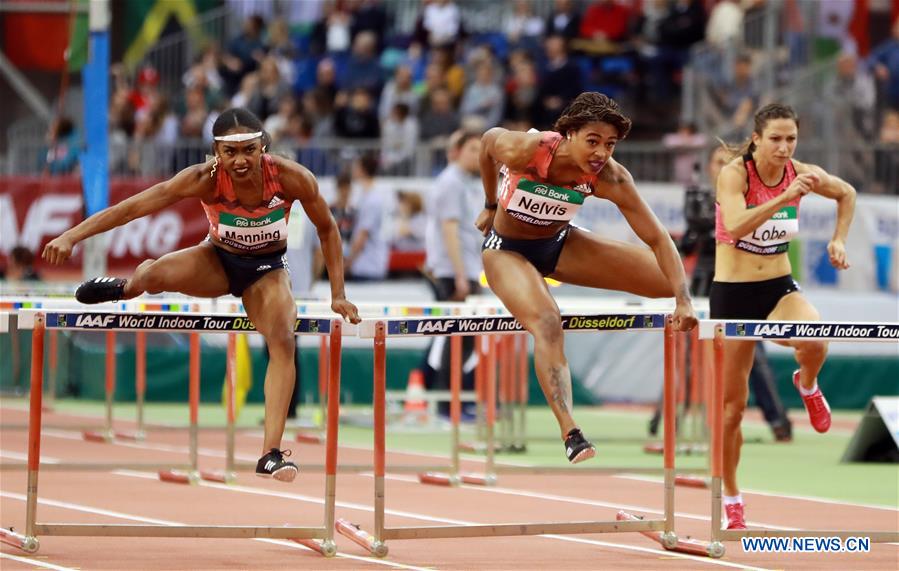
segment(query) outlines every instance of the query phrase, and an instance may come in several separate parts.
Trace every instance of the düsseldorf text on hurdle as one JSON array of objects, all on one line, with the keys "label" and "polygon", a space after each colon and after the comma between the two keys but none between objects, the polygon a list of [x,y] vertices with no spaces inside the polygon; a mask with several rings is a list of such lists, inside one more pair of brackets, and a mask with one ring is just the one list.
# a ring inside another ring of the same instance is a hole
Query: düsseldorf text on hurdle
[{"label": "d\u00fcsseldorf text on hurdle", "polygon": [[[359,337],[373,339],[374,347],[374,527],[372,535],[347,520],[339,519],[336,525],[339,532],[378,557],[387,556],[387,540],[538,535],[547,533],[576,534],[618,532],[640,532],[658,541],[667,549],[702,555],[709,555],[707,543],[678,538],[674,529],[675,441],[674,332],[669,315],[661,313],[562,315],[562,330],[591,332],[628,331],[663,332],[664,354],[663,362],[664,384],[663,396],[664,426],[664,519],[642,520],[620,511],[617,521],[533,522],[388,528],[385,523],[386,419],[386,338],[428,335],[449,335],[457,348],[451,353],[451,392],[457,397],[461,388],[459,336],[497,334],[522,332],[522,325],[511,316],[429,318],[400,318],[376,320],[364,320],[359,329]],[[488,349],[487,354],[486,410],[488,442],[492,442],[496,406],[495,352]],[[459,398],[451,400],[451,416],[457,420],[460,413]],[[492,446],[487,446],[488,466],[492,465]],[[492,336],[485,338],[489,344],[495,342]]]}]

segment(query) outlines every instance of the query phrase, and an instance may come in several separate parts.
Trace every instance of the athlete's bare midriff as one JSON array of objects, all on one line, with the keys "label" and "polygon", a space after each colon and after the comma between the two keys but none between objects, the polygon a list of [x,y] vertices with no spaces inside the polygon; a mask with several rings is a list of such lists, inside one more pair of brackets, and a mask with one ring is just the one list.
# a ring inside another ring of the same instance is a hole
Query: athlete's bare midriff
[{"label": "athlete's bare midriff", "polygon": [[792,273],[790,261],[787,253],[778,254],[774,256],[764,256],[738,250],[734,246],[718,242],[716,246],[715,271],[714,280],[721,282],[751,282],[762,281],[788,275]]}]

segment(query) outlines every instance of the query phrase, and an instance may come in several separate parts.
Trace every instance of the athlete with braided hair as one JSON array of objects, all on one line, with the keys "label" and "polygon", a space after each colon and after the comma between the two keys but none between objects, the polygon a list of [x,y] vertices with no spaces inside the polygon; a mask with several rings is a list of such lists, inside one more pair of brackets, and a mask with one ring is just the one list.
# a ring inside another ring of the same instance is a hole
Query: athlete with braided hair
[{"label": "athlete with braided hair", "polygon": [[[492,290],[533,337],[535,368],[542,390],[560,426],[569,462],[577,463],[595,456],[595,449],[578,428],[572,416],[571,378],[563,346],[563,333],[559,310],[545,283],[544,276],[575,285],[627,292],[646,297],[675,297],[674,328],[687,331],[697,324],[680,257],[671,237],[641,197],[628,170],[612,158],[615,145],[628,134],[632,122],[621,113],[617,104],[602,93],[584,92],[572,102],[555,124],[554,131],[522,133],[494,127],[483,135],[480,165],[487,202],[476,223],[486,237],[482,250],[485,272]],[[635,233],[649,248],[603,238],[570,223],[583,201],[592,195],[615,203]]]},{"label": "athlete with braided hair", "polygon": [[50,242],[42,253],[45,260],[58,265],[68,259],[77,242],[165,208],[185,198],[199,198],[210,223],[209,235],[202,243],[140,264],[130,279],[96,278],[83,283],[75,293],[80,302],[90,304],[132,298],[145,293],[175,292],[198,297],[217,297],[229,293],[241,298],[248,316],[265,341],[271,355],[265,380],[265,429],[263,455],[256,466],[256,475],[291,482],[299,471],[295,463],[283,459],[290,452],[279,449],[295,379],[294,354],[296,308],[285,261],[288,216],[293,202],[298,199],[318,232],[331,285],[332,310],[356,324],[360,321],[357,308],[344,297],[342,248],[339,231],[312,173],[297,162],[266,153],[267,136],[258,117],[243,108],[234,108],[223,111],[213,125],[213,160],[184,169],[177,175],[92,216]]}]

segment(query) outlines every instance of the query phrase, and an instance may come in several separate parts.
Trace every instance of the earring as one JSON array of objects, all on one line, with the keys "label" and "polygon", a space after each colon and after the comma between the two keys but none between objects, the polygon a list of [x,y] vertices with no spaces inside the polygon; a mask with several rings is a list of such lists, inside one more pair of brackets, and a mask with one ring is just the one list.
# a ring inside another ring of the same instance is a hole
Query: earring
[{"label": "earring", "polygon": [[216,155],[214,158],[214,162],[211,173],[210,174],[210,178],[214,178],[219,161],[219,157]]}]

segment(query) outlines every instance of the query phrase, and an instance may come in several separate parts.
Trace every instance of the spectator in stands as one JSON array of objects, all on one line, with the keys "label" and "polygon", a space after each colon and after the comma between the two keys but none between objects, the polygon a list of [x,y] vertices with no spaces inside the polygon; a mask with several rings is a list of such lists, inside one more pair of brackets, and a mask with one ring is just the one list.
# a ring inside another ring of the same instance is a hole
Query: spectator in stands
[{"label": "spectator in stands", "polygon": [[554,0],[554,5],[552,11],[547,18],[545,28],[547,35],[558,35],[564,37],[567,41],[579,37],[581,17],[577,10],[573,0]]},{"label": "spectator in stands", "polygon": [[389,246],[384,227],[387,210],[387,203],[384,197],[376,187],[374,179],[378,165],[378,159],[371,155],[364,155],[353,162],[353,178],[360,193],[355,206],[357,214],[350,241],[350,246],[346,261],[347,274],[346,279],[350,281],[365,281],[382,280],[387,277],[389,262]]},{"label": "spectator in stands", "polygon": [[224,87],[224,82],[219,71],[221,63],[218,49],[215,44],[211,44],[202,53],[198,54],[193,64],[183,75],[182,80],[184,87],[188,89],[195,86],[200,86],[204,89],[208,105],[216,105],[221,99]]},{"label": "spectator in stands", "polygon": [[278,103],[278,109],[276,113],[270,115],[263,123],[265,131],[268,133],[273,148],[278,148],[279,144],[287,137],[291,127],[290,120],[296,115],[298,115],[297,102],[291,93],[287,93],[281,97]]},{"label": "spectator in stands", "polygon": [[184,100],[184,104],[185,108],[180,120],[180,136],[183,138],[194,138],[199,139],[204,136],[204,131],[209,113],[206,101],[206,94],[204,88],[200,85],[195,85],[186,89]]},{"label": "spectator in stands", "polygon": [[312,130],[312,137],[315,139],[329,138],[335,136],[335,112],[333,108],[333,103],[334,99],[327,96],[326,92],[315,89],[305,93],[302,100],[302,113],[311,122]]},{"label": "spectator in stands", "polygon": [[893,110],[899,110],[899,18],[896,18],[892,28],[892,37],[875,48],[868,58],[869,63],[872,68],[877,79],[883,86],[883,90],[886,105]]},{"label": "spectator in stands", "polygon": [[580,24],[580,37],[586,39],[604,41],[614,44],[620,43],[627,39],[629,27],[630,11],[628,7],[616,0],[594,0],[586,10]]},{"label": "spectator in stands", "polygon": [[464,121],[466,117],[477,116],[483,120],[486,129],[499,125],[503,112],[504,99],[503,92],[494,77],[493,66],[490,61],[482,61],[477,68],[475,80],[465,91],[460,106],[460,115]]},{"label": "spectator in stands", "polygon": [[866,68],[858,66],[858,59],[853,51],[844,51],[838,56],[836,66],[837,74],[828,79],[824,87],[823,99],[835,123],[835,134],[840,141],[844,156],[847,160],[841,162],[841,176],[855,187],[863,187],[866,178],[873,166],[873,157],[867,144],[876,135],[875,120],[876,88],[874,80]]},{"label": "spectator in stands", "polygon": [[506,13],[503,21],[502,28],[509,45],[513,47],[529,47],[539,45],[539,39],[544,35],[545,23],[541,18],[534,14],[532,0],[513,0],[513,10]]},{"label": "spectator in stands", "polygon": [[342,89],[351,90],[358,88],[365,88],[375,97],[380,94],[383,82],[377,52],[377,37],[373,32],[365,31],[359,33],[353,41],[352,53],[350,57],[344,75],[344,80],[339,82]]},{"label": "spectator in stands", "polygon": [[370,92],[366,88],[358,87],[352,91],[349,97],[339,95],[336,102],[337,106],[335,117],[335,132],[338,137],[365,139],[375,139],[379,137],[380,131],[378,118]]},{"label": "spectator in stands", "polygon": [[751,128],[751,121],[754,111],[758,105],[760,96],[752,71],[753,65],[751,54],[746,50],[737,55],[731,80],[713,88],[712,97],[716,104],[703,111],[712,115],[714,124],[724,125],[724,130],[720,134],[725,140],[742,138]]},{"label": "spectator in stands", "polygon": [[5,271],[0,271],[0,279],[8,281],[41,281],[41,276],[34,267],[34,255],[32,251],[26,247],[21,245],[17,245],[11,250],[7,259],[7,266]]},{"label": "spectator in stands", "polygon": [[408,104],[403,103],[395,103],[389,117],[381,124],[381,163],[384,174],[391,176],[407,176],[412,174],[415,152],[419,138],[419,125],[417,117],[411,114]]},{"label": "spectator in stands", "polygon": [[434,47],[454,46],[462,31],[461,13],[454,0],[430,0],[426,5],[419,20],[416,31],[416,39],[424,44]]},{"label": "spectator in stands", "polygon": [[352,17],[345,1],[339,0],[332,0],[325,3],[322,17],[315,25],[310,36],[310,52],[316,56],[327,54],[336,55],[348,53],[352,45],[351,28]]},{"label": "spectator in stands", "polygon": [[262,60],[258,73],[259,81],[258,86],[251,97],[246,107],[263,121],[270,115],[276,112],[279,101],[286,95],[290,94],[290,84],[284,81],[280,73],[277,61],[274,57],[267,56]]},{"label": "spectator in stands", "polygon": [[741,41],[743,34],[743,26],[744,12],[738,0],[720,0],[711,9],[705,31],[706,42],[720,49]]},{"label": "spectator in stands", "polygon": [[459,101],[464,91],[466,82],[465,71],[455,60],[454,51],[453,47],[443,47],[431,49],[431,63],[426,70],[426,76],[431,73],[430,65],[435,65],[440,73],[441,79],[452,94],[455,101]]},{"label": "spectator in stands", "polygon": [[228,86],[228,93],[234,93],[245,75],[256,70],[265,53],[265,47],[262,37],[265,26],[264,18],[255,13],[244,21],[242,33],[230,42],[222,59],[224,65],[222,69],[222,76]]},{"label": "spectator in stands", "polygon": [[343,245],[344,245],[345,255],[349,253],[349,248],[354,227],[355,227],[356,209],[350,205],[350,199],[352,192],[352,177],[350,172],[346,170],[341,170],[336,177],[336,190],[335,197],[330,206],[331,213],[337,224]]},{"label": "spectator in stands", "polygon": [[[129,99],[135,113],[135,118],[138,122],[149,112],[154,102],[162,96],[158,88],[159,80],[159,75],[157,70],[150,66],[145,66],[138,73],[134,89],[129,93]],[[121,73],[119,77],[125,77]]]},{"label": "spectator in stands", "polygon": [[679,92],[675,85],[679,85],[679,78],[682,68],[689,58],[689,50],[692,45],[704,39],[706,20],[702,0],[675,0],[669,3],[668,12],[658,25],[658,54],[649,61],[653,80],[653,91],[661,101],[666,101]]},{"label": "spectator in stands", "polygon": [[878,144],[875,153],[875,185],[873,190],[880,193],[899,194],[899,110],[887,110],[884,114],[883,122],[879,131]]},{"label": "spectator in stands", "polygon": [[47,134],[46,140],[47,146],[43,160],[43,169],[46,174],[53,175],[61,175],[70,174],[76,171],[78,167],[79,144],[77,132],[71,118],[63,114],[52,121]]},{"label": "spectator in stands", "polygon": [[420,95],[414,88],[412,77],[412,71],[409,65],[401,64],[395,68],[393,78],[387,82],[382,91],[379,104],[379,118],[383,121],[387,118],[396,103],[402,103],[407,105],[412,115],[418,116],[419,110]]},{"label": "spectator in stands", "polygon": [[336,99],[339,88],[337,82],[337,74],[335,61],[331,58],[323,58],[318,64],[316,68],[316,84],[313,89],[327,99],[332,102]]},{"label": "spectator in stands", "polygon": [[459,117],[453,105],[451,93],[445,88],[441,87],[431,92],[426,106],[422,113],[420,122],[421,138],[424,142],[432,141],[436,138],[448,136],[459,127]]},{"label": "spectator in stands", "polygon": [[426,218],[424,212],[422,196],[418,191],[401,191],[397,192],[397,203],[396,214],[393,221],[393,237],[391,245],[392,249],[402,252],[420,252],[425,250],[425,238]]},{"label": "spectator in stands", "polygon": [[694,166],[702,163],[703,159],[702,154],[708,138],[703,134],[698,132],[695,124],[684,122],[680,125],[677,132],[667,134],[661,139],[664,146],[675,150],[673,157],[674,182],[682,184],[698,183],[694,180]]},{"label": "spectator in stands", "polygon": [[537,111],[536,107],[538,89],[536,68],[533,61],[527,52],[521,50],[514,52],[510,60],[511,73],[506,81],[505,119],[509,124],[509,128],[513,130],[527,130],[535,124]]},{"label": "spectator in stands", "polygon": [[129,154],[129,166],[132,171],[142,176],[158,176],[163,174],[171,168],[170,162],[172,150],[178,139],[178,131],[179,125],[177,117],[171,112],[167,98],[159,96],[153,103],[149,112],[135,122],[134,143]]},{"label": "spectator in stands", "polygon": [[540,115],[538,119],[538,128],[549,128],[562,111],[582,90],[582,79],[580,71],[574,62],[569,61],[565,40],[562,36],[548,36],[544,43],[546,66],[541,78],[538,99],[540,107]]},{"label": "spectator in stands", "polygon": [[286,20],[281,17],[272,21],[268,27],[267,56],[273,59],[276,64],[281,80],[288,85],[293,85],[296,78],[296,70],[295,61],[300,57],[300,53],[290,34],[290,29]]},{"label": "spectator in stands", "polygon": [[375,35],[376,45],[376,51],[381,52],[384,47],[384,34],[388,27],[388,23],[387,14],[380,0],[358,0],[352,13],[351,35],[352,35],[353,42],[361,32],[370,32]]},{"label": "spectator in stands", "polygon": [[230,105],[236,107],[247,107],[258,91],[260,81],[259,74],[254,72],[245,75],[240,82],[240,88],[231,98]]}]

